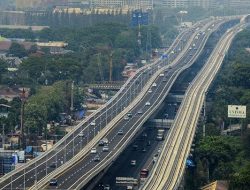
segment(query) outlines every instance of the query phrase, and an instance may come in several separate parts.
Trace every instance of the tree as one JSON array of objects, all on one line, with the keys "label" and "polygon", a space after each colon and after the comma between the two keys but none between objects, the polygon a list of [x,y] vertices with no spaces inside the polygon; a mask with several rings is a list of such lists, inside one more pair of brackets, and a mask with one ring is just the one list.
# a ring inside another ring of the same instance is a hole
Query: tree
[{"label": "tree", "polygon": [[27,53],[23,45],[18,44],[20,43],[13,42],[10,47],[8,53],[9,55],[13,55],[20,58],[27,56]]},{"label": "tree", "polygon": [[249,163],[245,166],[247,167],[243,167],[238,173],[233,174],[230,182],[230,189],[235,190],[248,190],[250,186],[250,163]]}]

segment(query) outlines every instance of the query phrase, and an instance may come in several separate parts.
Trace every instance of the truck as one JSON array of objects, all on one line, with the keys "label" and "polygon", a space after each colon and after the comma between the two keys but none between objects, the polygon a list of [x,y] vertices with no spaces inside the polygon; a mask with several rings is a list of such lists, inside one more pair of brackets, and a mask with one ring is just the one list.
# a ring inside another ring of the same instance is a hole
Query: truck
[{"label": "truck", "polygon": [[165,130],[163,129],[158,129],[157,134],[156,140],[157,139],[159,141],[165,140],[164,139],[164,134]]}]

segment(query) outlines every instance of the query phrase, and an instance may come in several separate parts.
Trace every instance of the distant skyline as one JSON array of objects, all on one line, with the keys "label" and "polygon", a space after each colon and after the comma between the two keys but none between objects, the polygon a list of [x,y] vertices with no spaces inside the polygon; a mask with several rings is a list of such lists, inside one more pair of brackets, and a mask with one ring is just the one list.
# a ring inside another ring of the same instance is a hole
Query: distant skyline
[{"label": "distant skyline", "polygon": [[12,10],[14,9],[18,10],[22,10],[35,8],[42,8],[42,9],[56,5],[60,5],[67,4],[71,2],[81,2],[89,4],[92,7],[105,7],[107,8],[122,7],[126,5],[136,7],[138,8],[143,7],[152,7],[154,4],[162,7],[175,8],[181,8],[181,7],[185,8],[194,6],[206,8],[227,7],[245,8],[250,7],[250,0],[0,0],[0,10],[6,10],[4,9]]}]

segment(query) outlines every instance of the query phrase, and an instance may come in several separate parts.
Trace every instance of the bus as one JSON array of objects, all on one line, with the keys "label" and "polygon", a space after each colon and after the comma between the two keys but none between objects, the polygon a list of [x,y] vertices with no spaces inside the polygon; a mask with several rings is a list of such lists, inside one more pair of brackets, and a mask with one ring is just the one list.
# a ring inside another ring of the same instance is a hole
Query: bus
[{"label": "bus", "polygon": [[142,169],[140,173],[140,179],[141,181],[145,181],[148,176],[149,172],[149,170],[147,169]]}]

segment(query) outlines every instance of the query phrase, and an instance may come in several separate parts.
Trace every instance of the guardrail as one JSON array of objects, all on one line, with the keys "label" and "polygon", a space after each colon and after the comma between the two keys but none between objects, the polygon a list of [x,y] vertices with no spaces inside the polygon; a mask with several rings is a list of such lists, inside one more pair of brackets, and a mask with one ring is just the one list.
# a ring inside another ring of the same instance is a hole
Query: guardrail
[{"label": "guardrail", "polygon": [[[97,142],[106,134],[106,132],[110,130],[110,127],[107,126],[105,131],[101,131],[93,140],[93,143],[92,140],[90,146],[86,147],[87,150],[84,150],[79,153],[77,153],[83,155],[80,157],[83,157],[95,144]],[[47,181],[43,183],[45,183],[53,176],[59,175],[59,173],[63,170],[61,169],[65,169],[65,167],[68,167],[76,162],[79,158],[79,156],[77,155],[68,162],[66,166],[65,164],[57,169],[58,172],[54,171],[52,175],[52,173],[47,176],[46,179],[43,180]],[[133,103],[128,107],[120,114],[118,115],[122,115],[116,119],[116,118],[112,121],[111,126],[112,126],[116,123],[130,110],[131,106],[133,107],[134,105],[134,103]],[[149,83],[149,88],[158,75],[164,70],[162,69],[157,71],[160,73],[153,75],[156,76],[152,79],[151,77],[151,83]],[[197,35],[198,31],[192,35],[192,40]],[[187,50],[191,43],[191,40],[186,47],[185,51]],[[39,188],[42,187],[40,183],[39,183],[35,186]],[[139,101],[141,98],[142,97],[139,97]],[[145,90],[143,90],[144,92],[145,95]],[[40,181],[41,183],[43,182],[41,181]],[[64,168],[61,168],[62,167]]]},{"label": "guardrail", "polygon": [[[100,112],[120,95],[125,88],[134,78],[138,76],[138,73],[142,72],[147,68],[156,64],[162,60],[159,58],[152,63],[141,68],[137,70],[135,75],[129,78],[119,91],[102,107],[97,110],[88,117],[81,122],[71,131],[55,144],[52,149],[51,149],[44,153],[40,156],[32,160],[26,164],[11,172],[0,178],[0,183],[9,178],[13,175],[34,164],[38,161],[42,159],[50,153],[54,151],[61,145],[62,145],[65,140],[69,137],[77,130],[83,125],[91,120],[96,115]],[[186,31],[184,31],[184,32],[178,35],[178,36],[167,52],[169,52],[173,47],[178,40]]]},{"label": "guardrail", "polygon": [[[173,136],[172,133],[175,132],[177,133],[176,129],[171,129],[169,133],[170,133],[168,137],[165,142],[164,148],[161,155],[160,156],[159,162],[157,162],[156,166],[155,166],[153,171],[150,176],[150,178],[142,189],[150,189],[150,186],[148,185],[151,185],[155,182],[151,182],[154,180],[152,179],[156,177],[160,180],[159,176],[157,175],[158,176],[153,175],[157,172],[156,169],[158,165],[165,166],[160,162],[167,162],[167,160],[163,156],[164,150],[166,153],[167,148],[171,146],[171,147],[173,146],[168,143],[169,141],[170,135]],[[190,106],[183,103],[182,103],[180,108],[177,114],[177,116],[176,118],[185,118],[181,113],[183,112],[181,108],[190,108]],[[165,186],[164,185],[164,189],[176,189],[178,185],[178,182],[176,186],[175,184],[175,188],[172,187],[168,188]],[[210,76],[210,83],[203,87],[205,87],[206,90],[214,77]],[[190,138],[189,141],[189,145],[188,149],[189,151],[192,142],[192,138]],[[195,83],[195,81],[203,81],[201,80],[205,78],[204,77],[203,75],[201,78],[195,80],[193,83]],[[184,101],[183,101],[184,103],[186,99],[194,96],[190,95],[186,95]],[[182,164],[182,169],[184,168],[185,164],[185,159],[183,159]],[[202,93],[198,93],[200,96],[204,96],[204,92],[206,91],[203,90]],[[197,77],[199,76],[200,78],[202,72],[203,71],[205,70],[204,67]],[[194,134],[195,128],[196,127],[193,127],[192,134]],[[159,189],[154,186],[153,185],[151,189]],[[215,50],[212,52],[217,52],[218,49],[216,47]],[[174,126],[175,125],[176,127],[178,125],[175,120]],[[188,89],[187,93],[190,91],[191,85],[190,86]],[[200,103],[200,107],[199,110],[201,109],[202,105],[202,103]],[[183,158],[186,158],[188,154],[188,153],[186,150],[186,157]],[[195,123],[197,123],[198,119],[197,117]],[[212,68],[212,70],[215,70],[217,68]],[[188,136],[186,132],[184,136]],[[173,154],[170,152],[168,152],[168,154]],[[230,39],[228,42],[232,43],[231,42]],[[172,178],[170,181],[174,181]],[[170,162],[166,163],[168,165],[169,163]],[[177,117],[179,116],[181,116],[182,117]],[[181,174],[183,173],[183,169],[182,172]],[[163,188],[162,184],[161,187]],[[181,127],[182,126],[178,127],[181,128]],[[170,149],[173,150],[173,149],[174,148]],[[182,175],[178,175],[181,176],[183,176]],[[229,46],[228,44],[228,46],[227,49]],[[204,97],[203,98],[204,101]],[[184,134],[184,131],[183,132]],[[159,172],[158,173],[159,175]],[[180,178],[179,179],[180,181]]]}]

